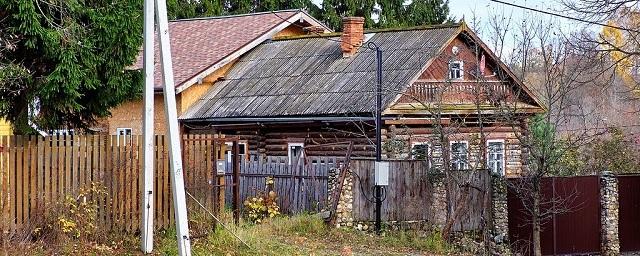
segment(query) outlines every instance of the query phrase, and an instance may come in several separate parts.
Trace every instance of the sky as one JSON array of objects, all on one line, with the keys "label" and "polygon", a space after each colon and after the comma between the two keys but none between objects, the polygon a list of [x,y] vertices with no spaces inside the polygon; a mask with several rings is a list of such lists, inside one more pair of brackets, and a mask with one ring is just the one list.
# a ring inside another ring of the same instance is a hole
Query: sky
[{"label": "sky", "polygon": [[[482,21],[495,14],[503,14],[507,15],[512,14],[515,20],[521,20],[530,11],[524,11],[520,9],[487,0],[449,0],[450,15],[457,21],[464,17],[467,22],[471,21],[474,15]],[[557,4],[552,1],[534,0],[504,0],[506,2],[538,9],[542,9],[550,11],[554,6],[558,9]]]},{"label": "sky", "polygon": [[[576,22],[555,17],[494,2],[487,0],[449,0],[450,15],[456,22],[464,18],[465,22],[471,26],[481,37],[486,40],[483,35],[487,26],[488,21],[492,16],[505,17],[511,17],[511,23],[518,23],[530,19],[540,19],[551,20],[554,24],[559,25],[562,30],[566,32],[570,32],[577,29],[583,28],[585,24],[580,24]],[[557,2],[560,0],[502,0],[502,1],[531,8],[557,13],[561,13],[562,6]],[[508,52],[514,48],[514,40],[512,35],[507,35],[504,49]],[[316,4],[320,6],[323,0],[311,0]],[[406,4],[410,3],[410,0],[406,0]],[[476,25],[474,28],[474,16]]]}]

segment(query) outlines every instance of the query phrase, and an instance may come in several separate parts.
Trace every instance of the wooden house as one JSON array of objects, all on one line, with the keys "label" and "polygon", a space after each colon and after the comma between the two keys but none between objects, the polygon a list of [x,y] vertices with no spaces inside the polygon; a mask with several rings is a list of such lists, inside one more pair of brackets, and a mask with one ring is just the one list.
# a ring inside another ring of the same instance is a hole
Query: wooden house
[{"label": "wooden house", "polygon": [[[284,10],[275,12],[270,12],[176,20],[169,22],[170,42],[176,92],[177,114],[182,113],[217,81],[222,78],[238,58],[263,42],[277,36],[303,35],[309,33],[322,33],[332,31],[302,10]],[[119,104],[116,108],[111,109],[111,116],[103,120],[94,128],[95,132],[105,133],[115,135],[140,135],[142,131],[142,116],[143,102],[140,98]],[[154,100],[155,134],[165,134],[165,120],[163,90],[159,53],[158,39],[155,39],[155,95]],[[140,51],[135,64],[128,68],[135,69],[143,69],[142,51]]]},{"label": "wooden house", "polygon": [[521,152],[517,135],[526,128],[526,117],[545,111],[539,101],[464,23],[399,29],[363,31],[363,19],[351,17],[343,20],[345,34],[331,33],[320,35],[292,36],[266,41],[242,56],[221,80],[217,82],[179,118],[190,133],[218,133],[240,136],[244,143],[245,153],[253,157],[284,156],[294,157],[319,155],[346,156],[348,144],[334,144],[338,142],[353,142],[352,156],[373,156],[375,152],[374,122],[376,78],[376,53],[369,46],[373,43],[381,48],[383,59],[383,147],[386,158],[426,158],[437,167],[445,163],[455,169],[490,168],[501,174],[516,174],[521,168]]}]

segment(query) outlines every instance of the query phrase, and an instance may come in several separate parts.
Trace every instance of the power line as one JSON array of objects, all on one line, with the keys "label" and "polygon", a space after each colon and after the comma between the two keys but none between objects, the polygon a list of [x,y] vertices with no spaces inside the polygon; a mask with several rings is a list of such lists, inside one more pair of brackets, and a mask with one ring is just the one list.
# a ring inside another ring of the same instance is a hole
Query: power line
[{"label": "power line", "polygon": [[489,1],[498,3],[518,8],[536,12],[545,14],[562,18],[576,21],[606,27],[622,30],[630,32],[640,33],[640,31],[638,30],[620,27],[620,26],[611,25],[593,21],[577,18],[565,15],[547,11],[537,9],[521,5],[506,2],[499,0],[489,0]]}]

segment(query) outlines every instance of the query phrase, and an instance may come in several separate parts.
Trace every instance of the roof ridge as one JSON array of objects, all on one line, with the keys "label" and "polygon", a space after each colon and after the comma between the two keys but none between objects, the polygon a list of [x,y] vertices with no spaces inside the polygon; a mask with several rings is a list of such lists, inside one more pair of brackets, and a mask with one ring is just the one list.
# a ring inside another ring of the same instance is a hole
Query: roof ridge
[{"label": "roof ridge", "polygon": [[[385,28],[367,29],[364,32],[364,34],[373,33],[378,33],[395,32],[404,31],[425,30],[447,28],[457,28],[464,25],[464,23],[449,23],[447,24],[440,24],[426,25],[406,27]],[[337,37],[342,35],[342,32],[333,32],[331,33],[313,34],[303,35],[283,36],[272,39],[272,41],[279,41],[312,38]]]},{"label": "roof ridge", "polygon": [[262,15],[275,13],[292,12],[304,12],[304,10],[300,9],[284,9],[286,10],[268,11],[251,13],[241,14],[226,15],[220,16],[214,16],[204,17],[190,18],[171,20],[168,22],[181,22],[188,21],[209,20],[220,19],[231,18]]}]

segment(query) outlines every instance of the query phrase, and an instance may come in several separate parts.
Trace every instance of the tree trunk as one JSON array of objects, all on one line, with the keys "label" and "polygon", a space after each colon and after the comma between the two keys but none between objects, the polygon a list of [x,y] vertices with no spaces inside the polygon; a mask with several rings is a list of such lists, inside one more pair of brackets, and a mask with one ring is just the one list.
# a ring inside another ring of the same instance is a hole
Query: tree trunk
[{"label": "tree trunk", "polygon": [[540,186],[539,182],[534,182],[534,187],[532,195],[533,199],[532,224],[533,231],[532,229],[533,254],[536,256],[542,256],[541,245],[541,238],[540,236],[541,232],[540,209]]}]

